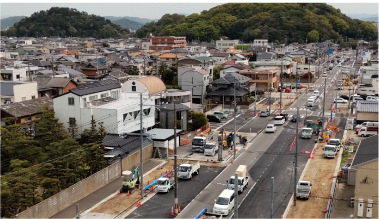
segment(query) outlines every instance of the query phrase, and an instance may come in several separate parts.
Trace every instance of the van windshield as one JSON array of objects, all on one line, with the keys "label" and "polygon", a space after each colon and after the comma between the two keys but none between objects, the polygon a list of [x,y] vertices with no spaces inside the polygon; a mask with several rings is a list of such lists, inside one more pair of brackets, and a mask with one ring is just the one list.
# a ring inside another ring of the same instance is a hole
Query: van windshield
[{"label": "van windshield", "polygon": [[165,185],[166,184],[166,180],[157,180],[156,184],[159,185]]},{"label": "van windshield", "polygon": [[333,145],[338,145],[339,143],[339,141],[337,140],[330,140],[330,144]]},{"label": "van windshield", "polygon": [[333,151],[334,153],[335,149],[334,147],[333,147],[325,147],[325,151]]},{"label": "van windshield", "polygon": [[186,171],[190,168],[187,166],[179,166],[178,171],[181,172],[188,172]]},{"label": "van windshield", "polygon": [[218,197],[217,202],[216,200],[216,204],[221,205],[228,205],[229,203],[229,199],[224,197]]},{"label": "van windshield", "polygon": [[309,133],[313,130],[309,129],[303,129],[302,132],[305,133]]},{"label": "van windshield", "polygon": [[203,139],[193,139],[192,141],[192,145],[203,146],[204,142]]},{"label": "van windshield", "polygon": [[210,144],[207,144],[203,147],[206,149],[210,149],[214,148],[214,145]]},{"label": "van windshield", "polygon": [[285,118],[281,117],[275,117],[275,120],[283,120]]}]

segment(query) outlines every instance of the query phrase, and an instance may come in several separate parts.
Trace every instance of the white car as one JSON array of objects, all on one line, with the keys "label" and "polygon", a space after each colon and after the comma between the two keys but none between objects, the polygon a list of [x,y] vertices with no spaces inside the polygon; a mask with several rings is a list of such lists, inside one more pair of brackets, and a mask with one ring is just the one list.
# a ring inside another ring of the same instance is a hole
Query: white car
[{"label": "white car", "polygon": [[274,125],[283,125],[285,122],[285,117],[283,116],[276,116],[274,119]]},{"label": "white car", "polygon": [[328,75],[325,71],[322,75],[323,78],[326,78]]},{"label": "white car", "polygon": [[266,127],[265,133],[266,131],[266,133],[270,132],[274,133],[276,130],[276,126],[273,124],[268,124]]},{"label": "white car", "polygon": [[337,66],[337,67],[341,67],[342,65],[340,62]]},{"label": "white car", "polygon": [[348,101],[342,98],[335,98],[333,102],[333,103],[337,103],[335,102],[340,103],[347,103]]}]

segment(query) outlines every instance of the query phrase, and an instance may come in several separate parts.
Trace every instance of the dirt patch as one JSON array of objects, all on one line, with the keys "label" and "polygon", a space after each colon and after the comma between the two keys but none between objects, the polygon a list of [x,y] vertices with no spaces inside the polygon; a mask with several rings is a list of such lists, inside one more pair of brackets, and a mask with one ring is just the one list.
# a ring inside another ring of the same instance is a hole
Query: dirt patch
[{"label": "dirt patch", "polygon": [[309,181],[312,183],[312,192],[309,200],[296,200],[296,206],[291,206],[287,216],[289,218],[322,218],[325,216],[324,209],[327,205],[332,183],[333,179],[331,179],[333,173],[334,173],[337,162],[337,157],[333,159],[328,159],[323,157],[323,149],[326,144],[324,143],[319,143],[316,148],[314,159],[311,160],[302,180]]}]

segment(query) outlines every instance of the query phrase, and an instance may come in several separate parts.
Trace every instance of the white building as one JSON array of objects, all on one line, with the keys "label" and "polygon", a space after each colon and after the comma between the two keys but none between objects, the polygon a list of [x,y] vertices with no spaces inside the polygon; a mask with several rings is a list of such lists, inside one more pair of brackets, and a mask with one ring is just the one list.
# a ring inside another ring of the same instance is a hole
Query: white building
[{"label": "white building", "polygon": [[1,80],[4,81],[28,81],[28,79],[26,73],[26,69],[24,68],[11,68],[7,69],[2,69],[0,70]]},{"label": "white building", "polygon": [[315,71],[316,71],[315,65],[302,64],[298,64],[297,62],[296,68],[293,69],[296,70],[292,73],[296,75],[297,74],[301,76],[304,75],[304,74],[309,72],[309,67],[311,72],[314,76],[315,75]]},{"label": "white building", "polygon": [[[79,134],[90,127],[90,122],[92,117],[97,122],[102,122],[106,132],[118,134],[133,132],[140,130],[140,97],[139,93],[121,93],[121,85],[117,82],[110,80],[90,83],[70,90],[70,92],[54,98],[53,101],[54,105],[55,115],[67,130],[71,124],[68,124],[76,122]],[[149,128],[155,125],[155,119],[154,115],[155,109],[154,104],[154,100],[145,94],[143,97],[143,128]]]},{"label": "white building", "polygon": [[4,81],[0,81],[1,93],[1,103],[4,104],[19,102],[38,98],[37,83],[35,82],[32,83],[26,82]]},{"label": "white building", "polygon": [[269,44],[268,45],[268,40],[266,39],[255,39],[253,43],[253,46],[268,46]]},{"label": "white building", "polygon": [[219,50],[224,50],[232,48],[234,48],[239,44],[239,40],[224,40],[220,39],[222,40],[217,40],[216,43],[216,48]]},{"label": "white building", "polygon": [[209,84],[210,80],[210,77],[209,70],[207,70],[206,66],[187,66],[185,67],[179,67],[178,72],[178,86],[182,88],[182,90],[184,90],[191,91],[192,95],[192,103],[197,103],[201,104],[202,103],[206,93],[206,89]]}]

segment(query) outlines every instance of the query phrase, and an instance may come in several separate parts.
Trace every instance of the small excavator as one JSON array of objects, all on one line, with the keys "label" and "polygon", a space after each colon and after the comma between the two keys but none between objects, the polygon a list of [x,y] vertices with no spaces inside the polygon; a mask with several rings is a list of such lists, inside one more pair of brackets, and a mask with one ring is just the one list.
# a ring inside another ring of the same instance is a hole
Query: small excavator
[{"label": "small excavator", "polygon": [[[222,140],[223,149],[227,149],[232,147],[232,143],[234,138],[234,133],[232,132],[228,134],[230,135],[226,135],[226,133],[225,129],[222,129],[222,131],[220,131],[218,137],[219,135],[219,141],[220,143],[223,135],[223,142]],[[240,142],[240,144],[242,144],[246,145],[247,141],[247,138],[237,134],[237,136],[235,137],[239,138]],[[237,144],[237,141],[236,142]]]},{"label": "small excavator", "polygon": [[139,174],[138,166],[133,172],[132,179],[131,176],[132,172],[127,170],[122,172],[123,180],[122,184],[122,188],[120,189],[120,193],[127,193],[129,190],[131,194],[131,192],[134,188],[135,190],[136,185],[140,185]]}]

